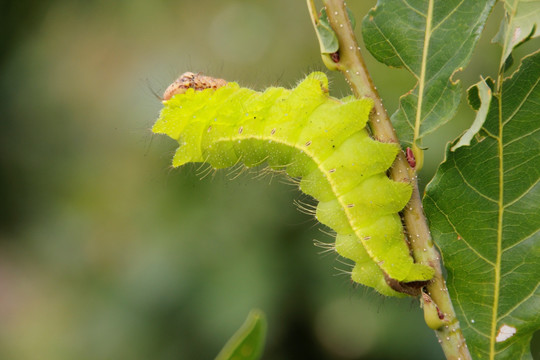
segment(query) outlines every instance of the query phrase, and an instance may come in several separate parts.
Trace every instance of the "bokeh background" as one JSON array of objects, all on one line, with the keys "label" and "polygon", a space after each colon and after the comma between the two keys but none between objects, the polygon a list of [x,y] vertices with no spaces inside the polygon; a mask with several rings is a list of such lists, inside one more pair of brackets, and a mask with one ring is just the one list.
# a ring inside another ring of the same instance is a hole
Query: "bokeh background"
[{"label": "bokeh background", "polygon": [[[271,85],[291,86],[311,70],[324,70],[318,54],[318,45],[304,1],[276,0],[187,1],[101,0],[6,1],[0,3],[0,359],[212,359],[252,308],[261,308],[269,318],[269,333],[265,359],[435,359],[443,357],[433,333],[424,325],[418,301],[386,299],[349,281],[349,264],[313,245],[313,239],[329,243],[331,239],[312,218],[296,210],[293,200],[310,202],[282,178],[263,174],[260,170],[239,175],[225,171],[205,176],[205,167],[191,166],[171,170],[170,161],[177,144],[165,137],[152,136],[150,129],[161,107],[154,93],[160,94],[178,75],[188,70],[225,78],[258,89]],[[397,108],[398,98],[415,84],[407,72],[378,64],[366,53],[367,64],[390,112]],[[497,8],[470,66],[458,76],[467,87],[478,80],[478,74],[494,75],[500,48],[489,43],[499,24],[502,12]],[[455,122],[428,139],[427,165],[420,178],[425,185],[443,157],[444,143],[458,135],[472,120],[473,114],[464,104]],[[349,1],[350,8],[359,20],[376,1]],[[339,74],[331,74],[333,95],[340,96],[350,92]]]}]

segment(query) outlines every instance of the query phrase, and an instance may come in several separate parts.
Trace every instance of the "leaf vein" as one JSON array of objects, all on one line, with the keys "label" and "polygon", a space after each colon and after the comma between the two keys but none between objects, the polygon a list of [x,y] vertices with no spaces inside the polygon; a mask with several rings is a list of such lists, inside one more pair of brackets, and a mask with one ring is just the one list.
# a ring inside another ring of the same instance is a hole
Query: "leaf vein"
[{"label": "leaf vein", "polygon": [[529,239],[540,231],[540,229],[534,229],[536,230],[529,235],[524,237],[520,240],[517,241],[513,244],[507,247],[502,250],[503,253],[507,251]]},{"label": "leaf vein", "polygon": [[540,285],[539,281],[537,284],[531,292],[514,306],[510,309],[504,314],[500,315],[497,320],[498,321],[508,316],[521,305],[527,301],[529,299],[536,295],[536,297],[540,297],[536,292]]},{"label": "leaf vein", "polygon": [[535,85],[532,85],[530,89],[516,108],[508,117],[505,121],[502,122],[502,126],[506,125],[516,114],[521,109],[523,105],[528,99],[530,95],[536,88],[540,81],[540,77],[538,77],[534,84]]},{"label": "leaf vein", "polygon": [[459,174],[466,185],[479,195],[489,201],[494,203],[498,203],[498,201],[489,197],[486,195],[485,195],[477,189],[471,184],[469,183],[459,168],[456,165],[456,169]]},{"label": "leaf vein", "polygon": [[[494,267],[495,264],[493,262],[486,258],[481,254],[474,248],[463,238],[462,239],[463,243],[475,254],[477,255],[477,257],[484,261],[488,264]],[[459,234],[455,226],[446,213],[442,211],[442,210],[437,204],[433,198],[432,198],[428,195],[425,196],[429,198],[432,200],[433,204],[446,219],[448,223],[452,228],[454,231],[454,233]]]},{"label": "leaf vein", "polygon": [[417,79],[418,79],[418,75],[413,71],[402,57],[397,49],[392,43],[389,38],[386,37],[378,25],[374,21],[374,26],[382,37],[386,42],[392,49],[394,53],[400,60],[405,69],[406,69]]},{"label": "leaf vein", "polygon": [[503,146],[504,147],[505,147],[513,143],[529,136],[532,135],[537,132],[540,131],[540,128],[538,128],[534,130],[534,131],[523,134],[522,136],[518,137],[506,142]]},{"label": "leaf vein", "polygon": [[457,12],[457,9],[463,4],[464,0],[462,0],[459,5],[458,3],[451,12],[449,12],[447,16],[440,21],[437,25],[433,27],[433,32],[442,24],[452,15],[456,12]]},{"label": "leaf vein", "polygon": [[[504,204],[504,208],[506,208],[512,205],[523,198],[526,195],[530,192],[530,190],[538,184],[540,180],[540,178],[535,181],[535,182],[531,184],[532,185],[528,188],[521,194],[513,200],[505,205]],[[509,211],[508,209],[507,211]]]},{"label": "leaf vein", "polygon": [[418,10],[411,5],[410,4],[408,1],[404,0],[402,0],[402,3],[407,7],[414,12],[415,12],[421,16],[425,18],[427,15]]}]

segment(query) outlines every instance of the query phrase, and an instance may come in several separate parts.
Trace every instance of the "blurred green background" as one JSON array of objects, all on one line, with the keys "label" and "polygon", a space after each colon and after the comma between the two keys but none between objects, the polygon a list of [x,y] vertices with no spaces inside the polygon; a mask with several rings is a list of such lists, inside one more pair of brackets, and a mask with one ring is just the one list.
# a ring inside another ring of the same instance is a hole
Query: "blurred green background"
[{"label": "blurred green background", "polygon": [[[254,306],[266,311],[270,328],[265,359],[430,359],[443,358],[433,332],[425,327],[417,300],[386,299],[365,288],[353,286],[346,273],[351,266],[313,246],[313,239],[331,242],[314,219],[295,210],[293,199],[310,202],[282,178],[250,172],[233,180],[226,170],[200,180],[205,170],[193,165],[175,171],[169,167],[176,143],[166,137],[152,136],[149,130],[161,107],[156,96],[183,71],[203,72],[259,89],[272,85],[292,86],[309,71],[323,69],[318,53],[318,45],[304,1],[277,0],[257,1],[194,1],[28,0],[2,2],[0,20],[1,207],[0,230],[0,359],[212,359]],[[412,77],[402,70],[385,68],[365,53],[367,64],[391,113],[396,109],[399,97],[414,85]],[[478,80],[478,73],[495,74],[498,47],[489,43],[501,18],[499,10],[482,39],[482,49],[465,72],[459,75],[467,86]],[[427,166],[420,179],[429,180],[442,158],[444,145],[472,121],[472,112],[463,106],[457,121],[428,140]],[[348,94],[348,88],[338,74],[331,74],[334,95]],[[376,1],[349,2],[359,20]]]}]

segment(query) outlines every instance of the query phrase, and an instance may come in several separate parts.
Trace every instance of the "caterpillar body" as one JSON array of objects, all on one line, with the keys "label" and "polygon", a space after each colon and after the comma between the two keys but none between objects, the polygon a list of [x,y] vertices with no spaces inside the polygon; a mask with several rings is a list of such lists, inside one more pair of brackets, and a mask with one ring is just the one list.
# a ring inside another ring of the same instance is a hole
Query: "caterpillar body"
[{"label": "caterpillar body", "polygon": [[316,218],[336,232],[335,250],[342,256],[356,262],[351,274],[354,281],[376,289],[381,294],[392,296],[415,293],[433,277],[433,269],[426,265],[415,263],[405,239],[399,213],[410,199],[412,189],[410,184],[390,180],[385,174],[400,150],[397,144],[378,142],[370,137],[366,128],[367,119],[373,105],[371,99],[356,99],[349,97],[339,100],[328,95],[328,80],[324,73],[316,72],[309,75],[292,90],[274,86],[262,92],[240,87],[237,83],[224,81],[216,87],[212,86],[206,89],[182,88],[181,92],[169,95],[152,132],[166,134],[181,144],[173,157],[173,166],[177,167],[190,162],[205,162],[217,169],[233,166],[240,162],[249,167],[267,163],[271,169],[284,170],[292,177],[300,179],[299,189],[317,200]]}]

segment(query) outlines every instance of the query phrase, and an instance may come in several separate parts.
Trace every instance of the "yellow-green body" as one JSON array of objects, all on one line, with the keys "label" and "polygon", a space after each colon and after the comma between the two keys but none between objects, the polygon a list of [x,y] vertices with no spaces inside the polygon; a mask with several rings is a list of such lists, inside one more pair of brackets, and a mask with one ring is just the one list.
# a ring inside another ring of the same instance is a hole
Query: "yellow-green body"
[{"label": "yellow-green body", "polygon": [[384,275],[400,282],[428,281],[433,275],[433,268],[414,263],[405,239],[399,214],[410,198],[412,190],[410,184],[392,181],[385,174],[399,151],[399,145],[379,142],[369,137],[366,124],[373,102],[369,99],[336,99],[328,96],[328,80],[323,73],[312,73],[294,89],[270,88],[261,93],[230,83],[216,90],[210,89],[197,92],[191,89],[164,102],[165,107],[153,128],[154,133],[165,133],[179,142],[180,146],[173,159],[173,167],[192,162],[205,162],[217,169],[229,167],[241,162],[249,167],[267,163],[272,169],[285,169],[290,176],[301,179],[299,187],[305,193],[319,201],[316,212],[317,220],[336,231],[336,252],[356,262],[352,275],[354,281],[374,288],[383,295],[400,296],[387,283]]}]

